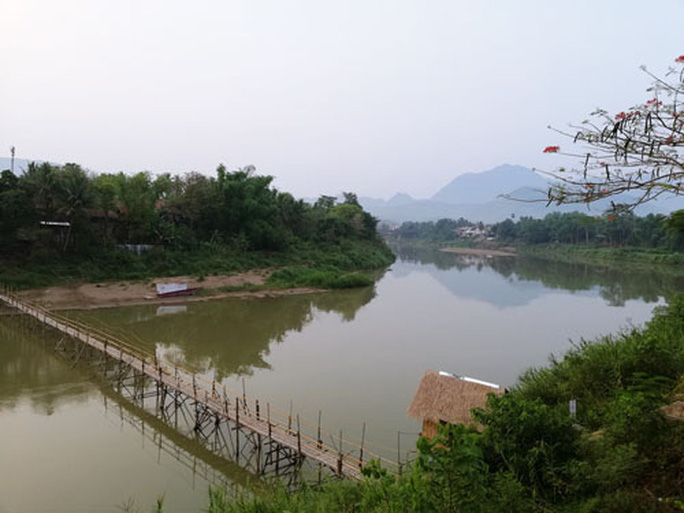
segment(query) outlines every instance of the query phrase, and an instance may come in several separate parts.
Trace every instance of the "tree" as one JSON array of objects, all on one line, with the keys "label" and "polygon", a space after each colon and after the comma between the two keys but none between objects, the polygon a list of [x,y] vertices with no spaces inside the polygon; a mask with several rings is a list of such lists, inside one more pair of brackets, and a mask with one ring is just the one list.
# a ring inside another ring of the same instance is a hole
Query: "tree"
[{"label": "tree", "polygon": [[35,208],[39,215],[46,220],[52,220],[56,210],[57,182],[57,168],[46,162],[39,164],[31,161],[23,177],[28,193],[32,197]]},{"label": "tree", "polygon": [[[579,150],[562,153],[580,159],[581,167],[569,169],[561,168],[554,172],[547,173],[557,182],[548,190],[548,204],[588,203],[630,192],[637,196],[627,199],[620,197],[621,208],[630,209],[637,205],[654,199],[663,194],[684,194],[684,54],[675,59],[676,68],[670,68],[662,78],[641,67],[653,80],[653,84],[648,90],[652,96],[645,101],[615,115],[601,109],[595,111],[579,126],[572,126],[576,133],[560,130],[555,131],[583,147]],[[546,146],[544,153],[557,153],[561,151],[561,146]]]},{"label": "tree", "polygon": [[64,242],[64,251],[80,232],[86,229],[88,220],[87,209],[93,206],[94,200],[92,189],[92,181],[85,171],[77,164],[67,163],[59,170],[57,177],[57,196],[60,215],[69,221],[69,227]]},{"label": "tree", "polygon": [[27,192],[21,185],[18,178],[9,170],[4,170],[0,175],[0,248],[0,252],[9,248],[17,239],[17,230],[23,227],[29,226],[35,222],[35,211],[32,204],[30,195]]}]

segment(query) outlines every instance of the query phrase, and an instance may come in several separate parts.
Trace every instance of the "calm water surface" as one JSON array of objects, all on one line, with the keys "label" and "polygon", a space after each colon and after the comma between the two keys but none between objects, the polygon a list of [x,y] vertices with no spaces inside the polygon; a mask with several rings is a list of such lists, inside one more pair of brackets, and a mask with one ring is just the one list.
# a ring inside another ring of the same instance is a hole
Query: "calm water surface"
[{"label": "calm water surface", "polygon": [[[248,395],[294,411],[315,422],[320,408],[324,425],[336,434],[342,428],[346,438],[360,437],[362,423],[367,423],[367,441],[396,458],[398,430],[402,455],[410,448],[420,425],[405,414],[422,374],[428,369],[446,370],[510,386],[527,367],[545,365],[550,354],[562,355],[574,342],[642,324],[667,294],[684,289],[682,280],[666,274],[632,270],[619,271],[521,258],[481,259],[450,254],[403,249],[398,260],[373,288],[278,298],[210,301],[171,306],[152,305],[73,312],[69,315],[135,336],[139,345],[223,382],[228,388],[242,392],[243,384]],[[42,330],[29,330],[14,316],[0,316],[0,511],[117,511],[132,499],[144,511],[149,510],[158,495],[165,494],[166,511],[194,511],[206,506],[207,487],[223,476],[240,484],[248,479],[236,466],[211,460],[199,447],[121,401],[55,355]]]}]

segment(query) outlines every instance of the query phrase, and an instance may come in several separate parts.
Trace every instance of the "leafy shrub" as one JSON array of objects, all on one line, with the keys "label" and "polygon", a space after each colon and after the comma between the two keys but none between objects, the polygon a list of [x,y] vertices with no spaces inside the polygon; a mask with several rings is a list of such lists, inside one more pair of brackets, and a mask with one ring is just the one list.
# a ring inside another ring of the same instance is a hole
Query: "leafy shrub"
[{"label": "leafy shrub", "polygon": [[335,289],[361,287],[372,285],[373,280],[366,276],[358,273],[344,273],[336,268],[317,269],[313,269],[301,267],[289,267],[272,272],[267,284],[278,287],[311,287]]}]

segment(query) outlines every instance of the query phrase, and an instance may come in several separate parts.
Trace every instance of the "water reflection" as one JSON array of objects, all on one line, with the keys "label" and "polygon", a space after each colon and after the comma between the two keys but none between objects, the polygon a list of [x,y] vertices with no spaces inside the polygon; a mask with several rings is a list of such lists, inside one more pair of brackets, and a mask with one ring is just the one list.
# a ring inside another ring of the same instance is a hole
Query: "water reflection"
[{"label": "water reflection", "polygon": [[205,506],[208,485],[250,484],[252,477],[231,463],[210,454],[197,442],[184,437],[140,409],[133,406],[91,378],[86,366],[73,364],[55,353],[55,346],[62,337],[54,332],[42,329],[24,317],[2,315],[0,319],[0,463],[0,511],[122,511],[117,505],[136,499],[136,505],[151,505],[159,495],[164,495],[168,503],[164,509],[169,512],[198,511]]},{"label": "water reflection", "polygon": [[[684,290],[684,277],[670,272],[665,269],[649,269],[642,266],[626,265],[619,268],[585,263],[570,263],[530,257],[485,257],[444,252],[420,247],[399,246],[394,248],[400,260],[393,268],[395,274],[407,275],[415,271],[427,272],[454,295],[485,301],[501,308],[525,305],[555,289],[591,295],[598,294],[610,306],[624,306],[627,300],[641,300],[648,303],[653,303],[678,291]],[[456,270],[461,272],[443,272]]]},{"label": "water reflection", "polygon": [[93,387],[83,382],[79,375],[64,362],[56,358],[45,349],[45,344],[50,344],[50,348],[54,347],[54,334],[33,328],[29,328],[25,321],[17,316],[0,317],[0,409],[12,409],[22,400],[28,399],[34,412],[49,415],[53,414],[59,405],[86,401]]},{"label": "water reflection", "polygon": [[288,333],[302,331],[305,326],[313,321],[317,312],[337,313],[344,322],[353,321],[360,309],[374,298],[376,293],[374,286],[337,292],[264,298],[225,300],[191,303],[180,308],[160,312],[157,306],[113,308],[95,311],[69,312],[71,316],[79,318],[93,325],[115,326],[130,334],[135,333],[137,344],[164,357],[167,361],[188,367],[200,372],[211,372],[219,380],[232,375],[252,375],[255,370],[271,368],[265,358],[269,355],[271,343],[281,343]]}]

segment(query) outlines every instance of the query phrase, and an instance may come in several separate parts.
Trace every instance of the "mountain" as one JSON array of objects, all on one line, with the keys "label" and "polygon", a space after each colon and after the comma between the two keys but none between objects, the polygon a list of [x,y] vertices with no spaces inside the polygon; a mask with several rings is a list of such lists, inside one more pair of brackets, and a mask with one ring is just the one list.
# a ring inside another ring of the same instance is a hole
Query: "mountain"
[{"label": "mountain", "polygon": [[[540,218],[551,212],[564,212],[581,211],[594,216],[610,208],[610,199],[601,200],[588,205],[578,204],[546,206],[546,194],[549,184],[543,177],[528,168],[506,164],[484,172],[465,174],[457,177],[428,199],[414,199],[404,193],[397,194],[388,201],[370,198],[359,198],[361,205],[373,215],[383,221],[391,223],[401,223],[407,221],[435,221],[442,218],[458,219],[462,217],[474,222],[481,221],[487,223],[499,222],[507,218],[524,216]],[[647,203],[636,208],[635,212],[639,215],[646,215],[650,213],[665,213],[684,207],[684,197]],[[635,199],[624,197],[623,202]],[[514,199],[502,198],[504,194]]]},{"label": "mountain", "polygon": [[450,204],[483,203],[490,201],[502,194],[506,194],[523,187],[531,189],[548,189],[547,181],[530,169],[520,166],[504,164],[488,171],[477,173],[467,173],[457,177],[432,196],[433,201]]},{"label": "mountain", "polygon": [[396,193],[391,199],[387,201],[387,204],[393,206],[400,206],[407,205],[415,201],[410,195],[403,193]]}]

